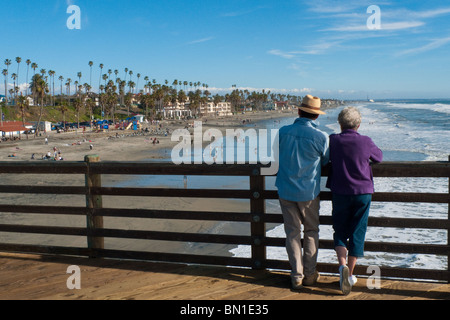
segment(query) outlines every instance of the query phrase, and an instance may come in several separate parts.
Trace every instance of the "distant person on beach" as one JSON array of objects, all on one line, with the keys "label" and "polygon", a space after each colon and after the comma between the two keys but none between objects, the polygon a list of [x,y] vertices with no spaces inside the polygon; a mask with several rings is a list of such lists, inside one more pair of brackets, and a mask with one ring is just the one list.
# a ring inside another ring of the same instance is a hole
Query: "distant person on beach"
[{"label": "distant person on beach", "polygon": [[[318,196],[320,191],[321,167],[329,163],[329,139],[327,134],[319,130],[314,120],[325,113],[321,110],[321,99],[307,94],[298,110],[298,117],[293,124],[282,127],[279,131],[279,170],[277,175],[276,182],[286,235],[286,247],[291,267],[291,280],[293,289],[299,289],[303,286],[314,285],[320,277],[316,269],[319,237],[319,213],[320,201]],[[303,224],[304,231],[303,253],[301,242],[301,228]]]},{"label": "distant person on beach", "polygon": [[[343,294],[349,294],[357,280],[353,273],[358,258],[364,256],[364,244],[371,201],[374,185],[370,162],[378,163],[382,161],[383,153],[369,137],[361,135],[357,132],[361,123],[361,115],[358,109],[354,107],[346,107],[339,113],[338,120],[342,133],[330,135],[330,152],[331,170],[327,182],[327,187],[331,189],[332,195],[332,216],[334,233],[333,238],[339,264],[340,286]],[[348,267],[347,264],[347,254],[348,256]]]}]

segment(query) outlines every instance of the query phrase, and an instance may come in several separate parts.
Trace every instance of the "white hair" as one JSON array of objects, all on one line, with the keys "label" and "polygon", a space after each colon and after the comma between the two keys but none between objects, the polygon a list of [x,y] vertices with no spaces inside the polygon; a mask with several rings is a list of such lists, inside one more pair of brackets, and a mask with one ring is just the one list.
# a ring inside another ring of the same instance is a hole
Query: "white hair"
[{"label": "white hair", "polygon": [[338,117],[338,121],[342,129],[357,129],[361,122],[361,115],[358,109],[354,107],[345,107],[340,113]]}]

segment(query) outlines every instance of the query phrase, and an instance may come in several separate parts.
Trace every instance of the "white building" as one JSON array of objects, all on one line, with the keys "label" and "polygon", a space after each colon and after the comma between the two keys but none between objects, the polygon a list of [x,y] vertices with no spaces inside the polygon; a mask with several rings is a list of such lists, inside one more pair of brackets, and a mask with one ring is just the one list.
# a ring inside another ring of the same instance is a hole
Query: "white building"
[{"label": "white building", "polygon": [[209,102],[205,104],[203,104],[200,108],[200,112],[203,116],[204,115],[225,116],[232,115],[231,107],[231,103],[229,102],[219,102],[217,105],[213,102]]},{"label": "white building", "polygon": [[[40,121],[39,127],[39,131],[42,132],[51,132],[51,122],[47,121]],[[38,122],[36,121],[30,121],[30,123],[32,123],[34,128],[36,129]]]}]

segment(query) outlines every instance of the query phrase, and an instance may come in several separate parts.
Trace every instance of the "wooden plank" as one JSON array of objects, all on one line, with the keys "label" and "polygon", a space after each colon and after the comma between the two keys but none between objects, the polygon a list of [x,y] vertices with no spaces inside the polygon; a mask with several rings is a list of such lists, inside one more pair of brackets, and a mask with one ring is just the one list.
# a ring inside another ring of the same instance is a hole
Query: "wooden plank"
[{"label": "wooden plank", "polygon": [[86,195],[86,206],[87,210],[86,221],[87,234],[88,232],[87,242],[88,248],[97,249],[104,249],[104,237],[95,235],[95,232],[103,229],[104,224],[102,216],[94,215],[94,209],[103,208],[102,196],[97,194],[93,194],[92,189],[101,187],[101,175],[97,173],[93,173],[91,169],[92,164],[99,163],[100,159],[98,155],[90,155],[85,157],[85,161],[88,165],[88,170],[85,176],[85,185],[87,190]]},{"label": "wooden plank", "polygon": [[0,224],[0,232],[26,233],[45,234],[59,235],[82,236],[87,236],[89,232],[85,229],[87,228],[69,227],[47,226],[27,225]]},{"label": "wooden plank", "polygon": [[[368,226],[371,227],[399,228],[406,228],[429,229],[447,229],[450,224],[450,220],[444,219],[430,219],[408,218],[377,217],[369,217],[368,222]],[[320,225],[331,225],[333,224],[331,216],[320,216]],[[274,221],[277,218],[271,217],[272,222],[276,222]]]},{"label": "wooden plank", "polygon": [[179,263],[208,264],[206,265],[249,267],[253,264],[250,258],[245,258],[203,255],[194,255],[170,253],[149,252],[135,251],[126,251],[106,249],[96,250],[96,253],[101,257],[107,258],[130,259],[149,261],[155,261]]},{"label": "wooden plank", "polygon": [[7,243],[9,244],[0,244],[0,252],[16,252],[38,254],[45,254],[64,255],[83,256],[87,256],[92,254],[91,249],[78,247],[70,247],[50,246],[19,244]]},{"label": "wooden plank", "polygon": [[[374,300],[374,298],[377,300],[402,300],[414,298],[417,299],[426,299],[430,297],[434,288],[443,286],[442,284],[436,283],[419,282],[395,281],[380,280],[381,285],[379,289],[376,288],[368,289],[366,283],[367,279],[361,278],[357,280],[360,281],[364,289],[358,295],[347,297],[346,300]],[[447,293],[446,298],[450,298],[450,293]]]},{"label": "wooden plank", "polygon": [[[384,242],[376,242],[366,241],[364,245],[365,251],[385,252],[406,253],[432,254],[441,255],[447,255],[450,246],[446,245],[424,244],[404,243]],[[267,246],[281,247],[285,247],[285,238],[279,238],[265,237],[261,239],[261,243]],[[319,249],[334,249],[334,244],[333,240],[319,240]]]},{"label": "wooden plank", "polygon": [[[176,165],[172,163],[121,162],[104,161],[92,166],[92,173],[105,174],[143,174],[166,175],[185,175],[187,171],[191,175],[228,175],[244,176],[259,175],[261,164],[220,164],[209,165],[201,164],[197,165],[193,164],[186,164]],[[416,161],[418,162],[386,162],[372,165],[372,169],[374,176],[383,177],[449,177],[450,173],[450,166],[449,162]],[[87,165],[83,162],[75,162],[65,161],[63,162],[41,162],[37,163],[17,162],[2,162],[0,166],[0,173],[56,173],[85,174],[87,170]],[[322,171],[323,176],[328,176],[328,168],[324,167]],[[270,165],[264,165],[266,167]]]},{"label": "wooden plank", "polygon": [[[227,244],[240,245],[249,245],[253,244],[253,238],[249,236],[226,235],[216,234],[180,233],[182,232],[164,232],[158,231],[136,230],[109,229],[98,229],[92,231],[92,235],[98,237],[110,237],[128,239],[162,240],[165,241],[192,242]],[[0,224],[0,232],[2,230]]]},{"label": "wooden plank", "polygon": [[46,162],[27,162],[23,161],[19,162],[14,162],[2,161],[0,164],[0,173],[11,174],[41,174],[45,173],[52,174],[85,174],[87,170],[87,166],[86,163],[82,162],[65,161],[61,162],[50,161]]},{"label": "wooden plank", "polygon": [[[419,192],[415,193],[411,192],[407,193],[393,192],[375,192],[372,197],[372,201],[381,202],[401,202],[424,203],[448,203],[449,199],[449,194],[443,193],[431,193]],[[266,190],[262,192],[263,198],[270,200],[275,200],[279,198],[277,191],[273,190]],[[321,201],[330,201],[332,198],[332,193],[329,191],[321,191],[319,195]]]},{"label": "wooden plank", "polygon": [[385,202],[397,202],[420,203],[447,203],[449,200],[449,194],[441,193],[413,193],[381,192],[377,192],[373,194],[372,201]]},{"label": "wooden plank", "polygon": [[0,193],[7,193],[30,194],[71,194],[76,195],[74,194],[82,195],[86,194],[86,188],[77,186],[31,186],[9,185],[0,185]]},{"label": "wooden plank", "polygon": [[49,214],[72,215],[86,215],[86,207],[73,207],[49,206],[27,205],[0,205],[0,212],[24,213],[37,214]]},{"label": "wooden plank", "polygon": [[[221,221],[246,222],[252,222],[252,216],[250,213],[240,212],[221,212],[199,211],[189,211],[167,210],[136,209],[122,209],[102,208],[100,209],[94,209],[94,215],[113,217],[142,218],[172,219],[187,220]],[[0,210],[1,212],[1,205]]]},{"label": "wooden plank", "polygon": [[254,268],[259,269],[263,268],[263,264],[266,257],[266,246],[262,244],[261,239],[265,238],[266,232],[266,225],[262,219],[262,215],[265,211],[265,203],[264,198],[260,197],[264,189],[265,190],[265,176],[250,176],[250,188],[252,195],[250,202],[250,212],[253,216],[253,220],[251,223],[251,234],[253,241],[251,248],[251,254]]},{"label": "wooden plank", "polygon": [[202,164],[182,164],[178,165],[171,163],[158,163],[136,162],[118,162],[104,161],[91,166],[92,173],[105,174],[157,175],[206,175],[229,176],[245,176],[258,175],[261,165],[255,164],[214,164],[210,165]]},{"label": "wooden plank", "polygon": [[149,197],[147,196],[162,197],[186,197],[209,198],[248,199],[251,197],[250,190],[217,189],[190,189],[168,188],[131,188],[109,187],[104,187],[98,188],[99,187],[91,189],[92,194],[97,195],[120,196],[142,196]]},{"label": "wooden plank", "polygon": [[[16,299],[23,300],[38,299],[85,300],[104,299],[123,300],[127,299],[144,300],[160,300],[164,299],[177,300],[232,300],[236,301],[288,299],[292,300],[325,299],[329,300],[356,299],[382,300],[387,299],[449,299],[450,285],[440,283],[381,280],[381,289],[370,290],[367,286],[365,278],[359,277],[357,284],[350,295],[344,296],[339,292],[338,277],[323,274],[317,285],[297,291],[291,291],[288,272],[268,271],[234,268],[162,263],[123,260],[93,259],[74,257],[28,255],[24,254],[8,254],[0,253],[0,299]],[[66,268],[71,265],[78,265],[81,271],[81,290],[69,290],[65,284],[69,276]]]},{"label": "wooden plank", "polygon": [[377,164],[372,165],[373,175],[377,177],[449,177],[450,173],[450,162],[440,162],[422,161],[420,162],[384,162]]}]

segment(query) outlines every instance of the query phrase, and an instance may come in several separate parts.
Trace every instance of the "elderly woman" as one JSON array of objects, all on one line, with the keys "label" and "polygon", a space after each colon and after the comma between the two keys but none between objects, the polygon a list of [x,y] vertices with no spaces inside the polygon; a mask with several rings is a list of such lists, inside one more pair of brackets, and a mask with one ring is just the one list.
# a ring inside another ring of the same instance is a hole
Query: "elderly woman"
[{"label": "elderly woman", "polygon": [[[382,161],[383,153],[374,143],[371,138],[361,135],[357,132],[361,123],[361,115],[356,107],[347,107],[339,113],[338,120],[342,133],[330,135],[330,152],[331,170],[326,186],[332,190],[332,215],[334,234],[334,244],[339,264],[340,286],[343,294],[349,294],[352,287],[356,282],[356,277],[352,275],[358,258],[364,255],[364,244],[370,205],[374,190],[373,177],[370,162],[378,163]],[[347,264],[347,254],[348,256],[348,267]]]}]

